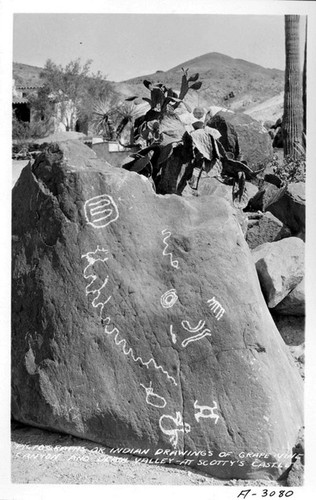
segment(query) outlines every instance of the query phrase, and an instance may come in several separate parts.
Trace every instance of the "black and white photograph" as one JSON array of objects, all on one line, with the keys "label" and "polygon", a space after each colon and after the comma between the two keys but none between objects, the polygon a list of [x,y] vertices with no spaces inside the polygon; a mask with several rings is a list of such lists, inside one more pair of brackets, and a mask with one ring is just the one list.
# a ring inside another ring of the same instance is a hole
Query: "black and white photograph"
[{"label": "black and white photograph", "polygon": [[1,194],[4,216],[1,249],[4,277],[1,293],[4,404],[1,417],[4,450],[0,486],[0,500],[67,498],[123,498],[198,497],[203,499],[312,498],[315,401],[313,393],[315,344],[314,319],[315,259],[313,249],[315,208],[313,202],[315,187],[314,115],[316,2],[275,1],[93,2],[86,6],[65,1],[50,6],[37,2],[1,2],[2,21],[1,88],[3,163]]}]

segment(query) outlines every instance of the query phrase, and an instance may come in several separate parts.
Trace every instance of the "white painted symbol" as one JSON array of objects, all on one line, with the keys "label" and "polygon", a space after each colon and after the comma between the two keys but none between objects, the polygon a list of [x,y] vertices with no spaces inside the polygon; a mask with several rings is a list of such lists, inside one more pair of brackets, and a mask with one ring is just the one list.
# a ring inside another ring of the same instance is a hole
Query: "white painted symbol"
[{"label": "white painted symbol", "polygon": [[166,256],[170,255],[170,260],[171,266],[172,266],[177,269],[179,268],[179,264],[178,260],[174,260],[171,252],[166,252],[167,249],[169,245],[168,244],[166,241],[171,235],[171,232],[166,229],[165,228],[162,232],[163,235],[166,235],[164,239],[163,240],[164,245],[165,243],[165,247],[163,251],[163,255]]},{"label": "white painted symbol", "polygon": [[101,228],[105,227],[112,222],[118,219],[119,215],[118,209],[116,204],[111,196],[106,194],[104,194],[92,198],[86,201],[84,205],[84,211],[87,222],[89,224],[96,228]]},{"label": "white painted symbol", "polygon": [[173,331],[173,325],[170,325],[170,333],[172,341],[175,344],[177,342],[177,338],[175,333]]},{"label": "white painted symbol", "polygon": [[178,297],[175,289],[170,289],[162,295],[160,300],[161,304],[164,308],[171,308],[175,303],[178,299]]},{"label": "white painted symbol", "polygon": [[194,403],[194,408],[199,410],[194,416],[198,423],[201,417],[202,418],[210,418],[215,419],[215,423],[216,425],[219,418],[219,415],[214,414],[214,410],[218,409],[217,404],[215,401],[213,401],[214,405],[213,407],[208,406],[204,406],[198,405],[197,399]]},{"label": "white painted symbol", "polygon": [[163,408],[167,405],[166,399],[153,392],[152,383],[151,381],[149,387],[146,388],[143,384],[139,385],[144,388],[146,392],[146,403],[150,405],[159,408]]},{"label": "white painted symbol", "polygon": [[191,327],[191,326],[188,321],[182,321],[182,325],[184,329],[192,333],[200,332],[193,336],[189,337],[182,341],[182,347],[185,347],[191,342],[197,341],[207,336],[211,336],[211,334],[210,330],[206,328],[207,329],[201,330],[203,329],[205,325],[205,321],[200,320],[196,327]]},{"label": "white painted symbol", "polygon": [[106,285],[109,277],[108,274],[104,280],[99,277],[94,271],[93,266],[96,262],[100,262],[105,263],[108,259],[108,251],[98,246],[95,251],[88,252],[80,257],[83,258],[87,258],[88,263],[84,270],[84,278],[90,280],[86,288],[86,295],[91,294],[95,294],[95,295],[92,301],[92,306],[95,308],[100,307],[99,315],[101,316],[104,307],[106,303],[108,303],[111,298],[111,294],[105,301],[104,293]]},{"label": "white painted symbol", "polygon": [[[153,366],[156,370],[160,371],[165,374],[170,381],[176,386],[178,385],[174,378],[160,365],[159,366],[153,358],[151,358],[145,362],[140,356],[136,356],[132,348],[127,346],[127,342],[125,338],[119,338],[120,333],[118,329],[115,327],[110,331],[106,325],[104,329],[106,334],[110,335],[114,334],[114,341],[117,346],[122,345],[122,350],[125,356],[130,356],[134,362],[140,362],[144,366],[145,366],[149,369],[150,366]],[[104,321],[108,326],[111,322],[111,317],[107,317]]]},{"label": "white painted symbol", "polygon": [[[159,425],[162,432],[170,437],[170,442],[175,449],[177,447],[180,432],[187,433],[191,431],[191,427],[190,424],[184,423],[182,416],[180,412],[176,412],[176,417],[174,418],[170,415],[162,415],[159,420]],[[166,421],[169,421],[169,425],[167,428],[162,425],[166,423]]]},{"label": "white painted symbol", "polygon": [[221,318],[225,312],[225,310],[221,305],[215,298],[216,297],[212,297],[212,299],[208,300],[207,303],[208,303],[210,307],[212,312],[217,320],[221,319]]}]

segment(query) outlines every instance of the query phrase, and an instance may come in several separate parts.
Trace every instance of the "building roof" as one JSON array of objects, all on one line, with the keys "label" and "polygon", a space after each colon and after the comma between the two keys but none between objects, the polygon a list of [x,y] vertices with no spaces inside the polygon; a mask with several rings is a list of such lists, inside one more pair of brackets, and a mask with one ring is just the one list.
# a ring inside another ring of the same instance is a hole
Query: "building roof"
[{"label": "building roof", "polygon": [[19,97],[13,97],[12,100],[12,104],[25,104],[29,103],[29,100],[25,98]]},{"label": "building roof", "polygon": [[41,88],[44,86],[42,85],[27,85],[23,86],[15,86],[15,88],[20,90],[24,90],[28,89],[28,90],[32,89],[36,89]]}]

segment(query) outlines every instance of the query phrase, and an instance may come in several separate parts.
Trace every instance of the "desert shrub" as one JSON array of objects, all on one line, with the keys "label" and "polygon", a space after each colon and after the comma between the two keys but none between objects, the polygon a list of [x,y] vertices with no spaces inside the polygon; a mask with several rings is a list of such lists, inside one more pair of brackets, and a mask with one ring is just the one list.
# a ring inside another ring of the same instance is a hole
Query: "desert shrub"
[{"label": "desert shrub", "polygon": [[306,164],[305,153],[297,158],[292,157],[288,156],[283,160],[282,164],[277,164],[274,168],[274,172],[282,181],[294,183],[299,182],[305,182],[306,176]]},{"label": "desert shrub", "polygon": [[17,119],[15,114],[13,111],[12,118],[12,139],[13,139],[21,143],[25,142],[30,136],[30,125],[28,122],[24,122]]}]

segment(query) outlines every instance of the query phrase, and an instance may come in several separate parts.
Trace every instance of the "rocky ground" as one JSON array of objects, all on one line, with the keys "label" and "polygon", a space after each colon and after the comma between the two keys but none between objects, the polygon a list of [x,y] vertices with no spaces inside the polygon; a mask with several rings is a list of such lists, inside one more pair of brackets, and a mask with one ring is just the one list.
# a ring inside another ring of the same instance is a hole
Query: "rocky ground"
[{"label": "rocky ground", "polygon": [[12,427],[12,482],[26,484],[89,484],[144,485],[192,485],[227,486],[280,487],[280,484],[272,480],[220,480],[201,473],[197,473],[186,467],[163,466],[136,462],[135,457],[111,454],[110,449],[89,441],[78,439],[72,436],[47,431],[14,423]]}]

